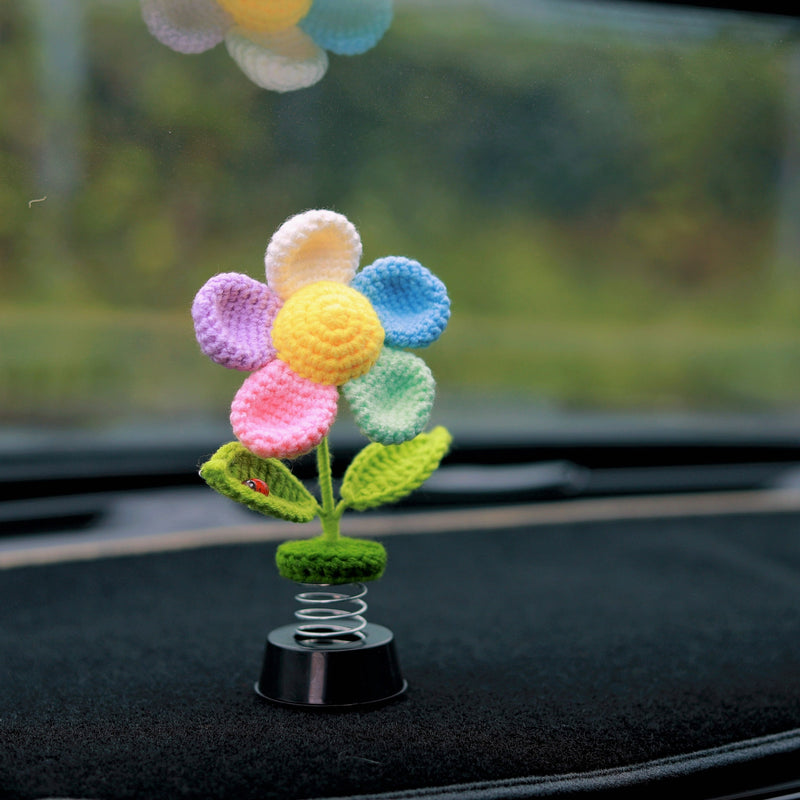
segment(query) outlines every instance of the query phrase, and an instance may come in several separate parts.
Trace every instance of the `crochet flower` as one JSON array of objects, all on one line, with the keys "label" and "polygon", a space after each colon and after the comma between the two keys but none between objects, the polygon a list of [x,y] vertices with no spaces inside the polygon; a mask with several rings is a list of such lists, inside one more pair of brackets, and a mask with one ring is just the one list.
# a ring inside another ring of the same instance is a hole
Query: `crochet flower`
[{"label": "crochet flower", "polygon": [[246,75],[260,87],[281,92],[309,87],[322,78],[328,67],[327,51],[342,55],[355,55],[370,50],[382,37],[392,21],[392,0],[140,0],[144,21],[153,36],[171,49],[183,53],[201,53],[224,41],[230,55]]},{"label": "crochet flower", "polygon": [[266,284],[239,273],[223,273],[209,280],[196,295],[192,308],[196,337],[204,354],[225,367],[251,372],[233,399],[230,418],[235,436],[251,452],[262,458],[294,458],[315,448],[327,434],[336,416],[340,388],[349,402],[357,425],[368,438],[381,444],[398,444],[417,437],[429,420],[435,392],[434,378],[424,361],[404,348],[424,348],[438,339],[449,321],[450,303],[444,284],[418,262],[404,257],[382,257],[357,274],[363,248],[357,230],[344,216],[328,210],[313,210],[291,217],[274,233],[265,253]]}]

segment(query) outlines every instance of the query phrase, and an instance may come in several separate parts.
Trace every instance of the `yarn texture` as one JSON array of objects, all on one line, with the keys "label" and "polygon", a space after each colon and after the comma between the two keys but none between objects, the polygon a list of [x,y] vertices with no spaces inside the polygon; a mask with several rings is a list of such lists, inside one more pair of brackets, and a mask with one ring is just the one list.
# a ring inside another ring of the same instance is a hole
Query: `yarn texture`
[{"label": "yarn texture", "polygon": [[261,458],[294,458],[318,446],[335,420],[340,385],[351,404],[357,425],[371,441],[395,445],[419,435],[429,420],[435,394],[434,377],[421,359],[399,347],[426,347],[442,335],[450,315],[450,302],[443,283],[418,262],[402,257],[383,258],[357,273],[362,247],[358,232],[345,216],[329,210],[311,210],[290,218],[273,234],[265,254],[266,285],[240,273],[224,273],[210,279],[195,296],[192,312],[196,336],[202,351],[217,363],[230,368],[254,372],[238,392],[231,406],[231,424],[238,439]]},{"label": "yarn texture", "polygon": [[[345,509],[364,510],[399,501],[423,484],[449,450],[452,436],[441,426],[425,434],[435,395],[435,379],[423,360],[402,347],[426,348],[445,331],[451,307],[444,284],[420,263],[404,257],[385,257],[358,272],[362,248],[358,232],[345,216],[329,210],[312,210],[290,217],[273,235],[264,253],[266,284],[239,273],[222,273],[208,280],[194,298],[191,311],[198,345],[211,360],[227,368],[250,372],[231,402],[230,422],[237,440],[224,445],[201,467],[200,475],[216,491],[263,514],[296,523],[319,518],[323,533],[313,539],[285,542],[276,549],[276,564],[281,575],[298,582],[336,584],[379,579],[387,566],[386,549],[378,542],[341,537],[340,521]],[[346,470],[336,500],[327,435],[336,417],[340,390],[350,404],[357,426],[372,442],[358,453]],[[319,498],[315,498],[281,460],[297,457],[316,450]]]},{"label": "yarn texture", "polygon": [[399,501],[416,489],[435,471],[450,448],[452,437],[445,427],[438,426],[429,433],[420,435],[408,442],[397,446],[369,445],[354,458],[343,479],[341,493],[343,502],[353,509],[364,510]]},{"label": "yarn texture", "polygon": [[[303,523],[311,521],[317,514],[317,504],[313,497],[298,479],[278,460],[264,460],[257,457],[238,442],[232,442],[222,446],[201,468],[200,475],[212,488],[257,512],[292,522]],[[262,479],[270,489],[269,495],[264,495],[244,485],[245,481],[254,478]]]},{"label": "yarn texture", "polygon": [[370,440],[387,444],[397,444],[412,439],[423,430],[430,416],[435,396],[435,383],[432,373],[423,360],[408,352],[386,348],[371,371],[362,377],[348,382],[343,388],[343,392],[350,405],[356,423]]},{"label": "yarn texture", "polygon": [[392,20],[392,0],[139,0],[143,19],[151,34],[161,43],[180,53],[195,54],[211,49],[224,41],[228,53],[245,75],[259,87],[278,92],[293,91],[315,85],[325,74],[329,65],[328,52],[350,56],[365,52],[376,45],[388,29]]},{"label": "yarn texture", "polygon": [[322,281],[305,287],[290,297],[276,319],[273,328],[273,338],[276,344],[278,357],[287,363],[297,374],[319,383],[341,385],[368,372],[378,359],[384,340],[384,332],[377,315],[365,296],[348,287],[327,281]]},{"label": "yarn texture", "polygon": [[281,361],[273,360],[249,377],[235,395],[231,408],[230,419],[234,434],[250,451],[263,458],[295,458],[312,450],[326,434],[333,423],[337,411],[338,391],[336,387],[317,384],[300,377]]},{"label": "yarn texture", "polygon": [[362,243],[357,230],[347,218],[335,212],[323,209],[308,211],[289,218],[274,234],[268,244],[265,255],[265,268],[267,283],[284,300],[306,285],[320,281],[328,281],[347,284],[355,277],[362,254]]},{"label": "yarn texture", "polygon": [[204,353],[217,363],[229,368],[245,371],[253,371],[276,356],[270,333],[270,327],[282,305],[281,299],[265,285],[244,275],[236,273],[224,273],[212,278],[195,297],[192,307],[192,314],[196,336]]},{"label": "yarn texture", "polygon": [[339,584],[377,580],[383,575],[387,562],[387,555],[384,546],[375,541],[342,537],[333,542],[318,537],[310,540],[291,540],[280,545],[276,552],[276,564],[281,575],[288,579],[302,583],[321,584]]},{"label": "yarn texture", "polygon": [[436,341],[441,335],[449,321],[449,305],[445,285],[418,262],[404,257],[388,257],[379,259],[356,276],[351,285],[366,295],[375,307],[384,325],[387,344],[398,348],[423,348]]}]

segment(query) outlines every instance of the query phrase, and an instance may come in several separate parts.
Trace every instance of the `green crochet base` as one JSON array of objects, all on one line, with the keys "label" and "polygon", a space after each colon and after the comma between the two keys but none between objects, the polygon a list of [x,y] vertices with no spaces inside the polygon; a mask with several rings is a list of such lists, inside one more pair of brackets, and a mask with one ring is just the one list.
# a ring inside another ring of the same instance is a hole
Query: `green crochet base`
[{"label": "green crochet base", "polygon": [[276,562],[280,575],[295,582],[318,584],[340,584],[378,580],[385,570],[387,558],[385,549],[379,542],[341,537],[333,542],[320,537],[311,539],[286,541],[277,548]]}]

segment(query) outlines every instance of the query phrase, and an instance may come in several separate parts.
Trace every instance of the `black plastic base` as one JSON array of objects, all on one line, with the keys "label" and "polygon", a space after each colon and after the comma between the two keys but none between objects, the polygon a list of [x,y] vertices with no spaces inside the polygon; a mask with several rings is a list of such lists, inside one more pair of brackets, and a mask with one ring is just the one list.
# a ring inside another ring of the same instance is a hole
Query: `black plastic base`
[{"label": "black plastic base", "polygon": [[369,622],[363,630],[363,640],[347,634],[333,640],[317,639],[303,639],[295,636],[295,625],[289,625],[273,630],[268,636],[261,676],[255,687],[256,693],[267,700],[284,705],[314,709],[350,708],[384,703],[403,694],[408,686],[401,674],[391,630]]}]

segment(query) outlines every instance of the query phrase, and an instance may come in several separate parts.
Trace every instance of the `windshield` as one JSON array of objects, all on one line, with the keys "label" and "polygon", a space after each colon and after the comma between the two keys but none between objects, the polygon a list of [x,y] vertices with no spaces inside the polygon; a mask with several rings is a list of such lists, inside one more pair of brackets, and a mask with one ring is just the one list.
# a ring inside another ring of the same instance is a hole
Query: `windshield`
[{"label": "windshield", "polygon": [[213,367],[197,347],[189,310],[198,288],[218,272],[237,271],[263,281],[265,246],[283,220],[308,208],[332,209],[347,216],[361,232],[364,265],[389,253],[416,258],[446,283],[454,311],[447,332],[424,356],[438,383],[434,421],[446,421],[457,436],[485,438],[566,435],[599,427],[621,435],[666,424],[765,433],[800,432],[800,314],[800,27],[792,18],[629,3],[396,1],[388,29],[371,48],[354,56],[329,54],[326,74],[307,88],[280,92],[258,86],[223,44],[190,54],[160,42],[146,13],[158,4],[125,0],[28,0],[0,4],[0,271],[0,437],[12,450],[100,438],[132,443],[230,439],[229,407],[242,375]]}]

